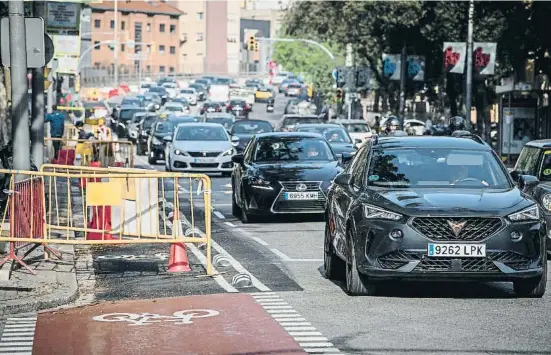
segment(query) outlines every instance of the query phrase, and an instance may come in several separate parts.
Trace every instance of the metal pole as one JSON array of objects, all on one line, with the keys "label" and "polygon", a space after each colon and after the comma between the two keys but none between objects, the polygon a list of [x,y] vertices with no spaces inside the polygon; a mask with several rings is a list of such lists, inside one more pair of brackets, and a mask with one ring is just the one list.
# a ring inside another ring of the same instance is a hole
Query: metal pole
[{"label": "metal pole", "polygon": [[118,1],[116,0],[114,2],[114,47],[115,45],[114,52],[114,81],[115,87],[118,87],[118,71],[119,67],[118,56],[119,45],[118,40]]},{"label": "metal pole", "polygon": [[[13,162],[15,170],[30,170],[30,143],[29,126],[28,103],[28,95],[26,41],[26,33],[24,13],[24,1],[9,1],[10,53],[10,64],[12,91],[12,95],[11,99],[12,103],[12,145],[18,149],[13,149]],[[24,178],[22,175],[17,178]]]},{"label": "metal pole", "polygon": [[399,108],[400,124],[402,130],[403,128],[403,124],[405,117],[404,118],[405,112],[405,99],[406,93],[407,71],[407,46],[406,41],[404,41],[402,47],[401,55],[400,60],[400,83],[399,104]]},{"label": "metal pole", "polygon": [[[511,150],[513,137],[514,121],[514,115],[511,123],[509,126],[509,138],[508,155],[507,160],[509,166],[511,163]],[[512,101],[511,97],[511,93],[509,93],[508,98],[508,110],[510,114],[511,108],[511,101]]]},{"label": "metal pole", "polygon": [[470,129],[471,123],[471,114],[472,80],[473,56],[473,30],[474,8],[474,0],[469,0],[468,21],[468,27],[467,50],[467,58],[466,56],[467,64],[466,84],[465,99],[465,105],[466,117],[467,129]]},{"label": "metal pole", "polygon": [[[44,154],[44,68],[37,68],[32,70],[32,107],[31,130],[30,139],[31,137],[31,152],[34,162],[38,168],[43,164]],[[44,18],[45,16],[45,3],[41,1],[33,2],[33,10],[34,16]]]}]

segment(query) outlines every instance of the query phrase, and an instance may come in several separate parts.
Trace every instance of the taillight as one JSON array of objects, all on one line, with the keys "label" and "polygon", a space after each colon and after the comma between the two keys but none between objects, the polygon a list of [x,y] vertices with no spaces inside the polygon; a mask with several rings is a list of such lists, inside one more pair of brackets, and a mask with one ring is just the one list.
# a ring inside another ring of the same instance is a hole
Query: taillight
[{"label": "taillight", "polygon": [[228,105],[227,108],[228,111],[231,111],[232,110],[232,106]]},{"label": "taillight", "polygon": [[216,111],[219,112],[221,111],[221,107],[216,107]]}]

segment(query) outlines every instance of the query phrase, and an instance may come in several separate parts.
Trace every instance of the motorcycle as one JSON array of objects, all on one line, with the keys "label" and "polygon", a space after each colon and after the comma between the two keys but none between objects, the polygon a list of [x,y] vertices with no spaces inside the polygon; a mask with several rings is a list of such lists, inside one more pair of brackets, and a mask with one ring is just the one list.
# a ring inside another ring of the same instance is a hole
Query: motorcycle
[{"label": "motorcycle", "polygon": [[139,136],[137,140],[137,155],[146,155],[147,153],[147,145],[149,137],[151,133],[152,132],[148,129],[143,129],[142,125],[141,124],[137,127],[140,132]]},{"label": "motorcycle", "polygon": [[267,101],[266,112],[270,113],[273,112],[274,112],[274,100],[272,99],[268,99]]}]

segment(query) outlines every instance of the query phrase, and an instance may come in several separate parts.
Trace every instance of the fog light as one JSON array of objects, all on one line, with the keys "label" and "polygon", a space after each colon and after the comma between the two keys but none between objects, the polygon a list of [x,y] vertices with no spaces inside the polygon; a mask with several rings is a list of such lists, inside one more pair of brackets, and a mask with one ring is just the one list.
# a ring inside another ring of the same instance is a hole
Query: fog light
[{"label": "fog light", "polygon": [[521,240],[523,236],[522,233],[514,231],[510,234],[512,240],[515,241],[519,241]]},{"label": "fog light", "polygon": [[401,230],[395,229],[390,232],[389,237],[394,240],[397,240],[403,238],[403,232]]}]

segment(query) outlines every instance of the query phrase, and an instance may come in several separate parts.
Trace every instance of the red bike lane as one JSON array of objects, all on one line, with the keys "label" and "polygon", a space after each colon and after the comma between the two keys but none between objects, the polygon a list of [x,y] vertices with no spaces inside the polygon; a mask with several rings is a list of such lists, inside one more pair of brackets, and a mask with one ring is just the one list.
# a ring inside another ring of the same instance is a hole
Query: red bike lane
[{"label": "red bike lane", "polygon": [[64,355],[73,354],[83,355],[118,354],[222,354],[226,355],[265,354],[306,354],[298,344],[249,294],[224,294],[131,301],[109,302],[75,309],[39,313],[37,322],[33,348],[33,355],[52,354]]}]

